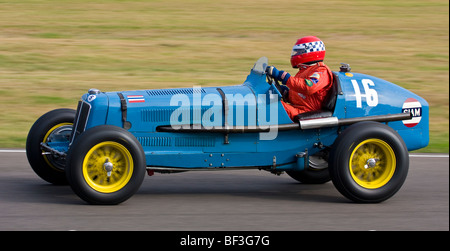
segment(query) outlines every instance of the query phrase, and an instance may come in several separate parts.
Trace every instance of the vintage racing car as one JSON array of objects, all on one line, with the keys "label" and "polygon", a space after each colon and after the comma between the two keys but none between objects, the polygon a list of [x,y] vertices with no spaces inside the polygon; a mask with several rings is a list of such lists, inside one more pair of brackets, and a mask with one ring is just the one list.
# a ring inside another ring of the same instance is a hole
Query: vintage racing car
[{"label": "vintage racing car", "polygon": [[118,204],[128,199],[139,189],[145,174],[166,173],[196,170],[259,169],[278,174],[285,172],[294,179],[303,183],[324,183],[331,180],[341,194],[353,201],[371,203],[384,201],[394,195],[404,183],[409,167],[409,150],[421,149],[429,144],[429,106],[423,98],[401,87],[375,77],[351,72],[350,67],[344,63],[336,73],[332,90],[321,110],[300,114],[293,122],[282,107],[278,83],[266,75],[267,58],[263,57],[257,61],[243,84],[235,86],[207,87],[109,92],[91,89],[81,97],[77,109],[56,109],[41,116],[30,129],[26,144],[27,157],[32,168],[43,179],[54,184],[69,184],[77,195],[90,204]]}]

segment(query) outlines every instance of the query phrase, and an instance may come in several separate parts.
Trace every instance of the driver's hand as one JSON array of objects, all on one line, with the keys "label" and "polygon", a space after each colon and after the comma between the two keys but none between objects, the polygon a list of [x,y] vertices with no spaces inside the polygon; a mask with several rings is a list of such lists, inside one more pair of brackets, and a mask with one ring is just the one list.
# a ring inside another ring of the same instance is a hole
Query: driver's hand
[{"label": "driver's hand", "polygon": [[277,75],[278,77],[279,71],[273,66],[267,66],[266,71],[269,76],[276,78]]},{"label": "driver's hand", "polygon": [[280,71],[273,66],[268,66],[266,69],[267,74],[272,77],[282,82],[283,86],[284,85],[286,84],[288,79],[291,77],[290,74],[284,71]]},{"label": "driver's hand", "polygon": [[287,102],[289,102],[289,88],[285,85],[281,85],[279,89],[280,92],[284,101]]}]

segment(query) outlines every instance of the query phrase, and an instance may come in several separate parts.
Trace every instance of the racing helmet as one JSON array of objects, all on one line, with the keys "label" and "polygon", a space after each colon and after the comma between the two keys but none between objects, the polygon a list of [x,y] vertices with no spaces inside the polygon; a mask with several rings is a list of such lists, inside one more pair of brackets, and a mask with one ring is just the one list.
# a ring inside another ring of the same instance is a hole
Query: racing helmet
[{"label": "racing helmet", "polygon": [[325,46],[323,42],[318,38],[314,36],[308,36],[298,39],[293,48],[291,56],[291,64],[293,68],[297,68],[301,64],[309,64],[319,62],[324,60],[325,54]]}]

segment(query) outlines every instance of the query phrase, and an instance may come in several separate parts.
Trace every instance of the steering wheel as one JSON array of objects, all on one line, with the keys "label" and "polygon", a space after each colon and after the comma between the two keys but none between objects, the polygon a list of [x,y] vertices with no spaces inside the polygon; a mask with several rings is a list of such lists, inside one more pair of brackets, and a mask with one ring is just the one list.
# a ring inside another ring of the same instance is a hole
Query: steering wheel
[{"label": "steering wheel", "polygon": [[279,81],[279,80],[276,79],[272,77],[267,74],[266,76],[268,84],[270,85],[274,85],[275,86],[278,93],[280,97],[284,98],[283,94],[282,93],[283,89],[282,91],[281,85]]}]

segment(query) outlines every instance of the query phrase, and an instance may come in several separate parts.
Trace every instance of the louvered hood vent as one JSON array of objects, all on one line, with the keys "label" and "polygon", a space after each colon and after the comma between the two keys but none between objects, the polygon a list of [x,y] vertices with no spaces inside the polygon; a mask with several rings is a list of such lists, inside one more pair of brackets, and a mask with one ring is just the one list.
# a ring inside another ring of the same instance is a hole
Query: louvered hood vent
[{"label": "louvered hood vent", "polygon": [[179,94],[184,94],[188,95],[193,94],[205,93],[205,90],[202,88],[195,89],[191,88],[181,88],[177,89],[166,89],[152,90],[148,90],[147,92],[149,96],[167,96]]}]

